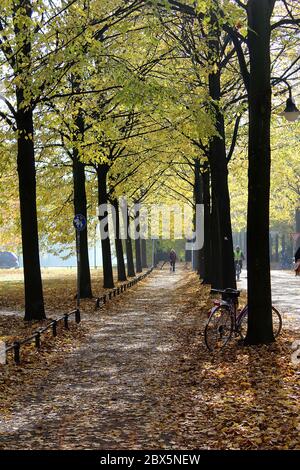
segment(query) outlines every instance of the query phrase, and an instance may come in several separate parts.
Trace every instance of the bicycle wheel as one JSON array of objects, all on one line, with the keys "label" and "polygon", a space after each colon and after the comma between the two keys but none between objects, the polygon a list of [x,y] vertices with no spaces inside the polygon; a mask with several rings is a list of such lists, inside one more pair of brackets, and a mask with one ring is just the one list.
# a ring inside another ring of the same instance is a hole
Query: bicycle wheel
[{"label": "bicycle wheel", "polygon": [[245,338],[247,333],[248,323],[248,309],[246,308],[244,313],[239,321],[239,323],[237,329],[238,332],[242,339],[243,341]]},{"label": "bicycle wheel", "polygon": [[273,306],[272,307],[272,317],[273,329],[273,333],[275,338],[278,337],[282,329],[282,318],[280,314],[277,309]]},{"label": "bicycle wheel", "polygon": [[[272,307],[272,318],[273,330],[274,338],[278,337],[281,331],[282,327],[282,319],[280,314],[277,309],[273,306]],[[245,339],[247,333],[248,321],[248,307],[247,309],[246,307],[245,312],[239,322],[238,329],[238,331],[240,335],[243,340]]]},{"label": "bicycle wheel", "polygon": [[225,305],[220,305],[213,310],[209,318],[205,328],[204,335],[205,341],[207,348],[211,351],[221,350],[228,342],[232,335],[234,324],[232,314],[229,306]]}]

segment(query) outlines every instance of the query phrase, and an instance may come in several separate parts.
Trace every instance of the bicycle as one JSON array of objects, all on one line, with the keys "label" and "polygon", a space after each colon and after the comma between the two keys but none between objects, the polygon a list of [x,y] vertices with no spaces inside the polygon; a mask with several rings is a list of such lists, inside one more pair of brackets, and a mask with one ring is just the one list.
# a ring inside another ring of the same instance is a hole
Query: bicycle
[{"label": "bicycle", "polygon": [[[211,289],[211,293],[217,293],[222,295],[222,300],[214,301],[214,306],[211,310],[204,332],[205,344],[210,351],[219,350],[225,347],[230,340],[233,333],[240,336],[243,341],[246,337],[247,329],[248,305],[246,305],[238,314],[238,298],[240,295],[240,291],[228,288],[223,290],[217,289]],[[280,334],[282,327],[282,319],[280,314],[276,308],[272,306],[273,333],[275,338]]]}]

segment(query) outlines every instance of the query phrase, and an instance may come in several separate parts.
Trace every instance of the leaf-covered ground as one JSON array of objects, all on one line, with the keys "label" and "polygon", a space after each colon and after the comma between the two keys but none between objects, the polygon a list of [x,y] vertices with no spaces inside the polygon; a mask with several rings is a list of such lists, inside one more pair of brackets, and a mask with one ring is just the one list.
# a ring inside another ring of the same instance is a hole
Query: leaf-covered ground
[{"label": "leaf-covered ground", "polygon": [[98,312],[86,309],[81,326],[45,344],[39,356],[33,349],[21,366],[1,366],[0,398],[1,402],[0,449],[180,449],[300,449],[300,423],[299,419],[300,387],[299,382],[300,366],[292,366],[290,345],[297,336],[293,330],[285,331],[276,344],[267,347],[243,348],[233,341],[222,355],[213,356],[207,352],[203,343],[203,328],[211,302],[207,288],[200,285],[197,276],[181,268],[174,274],[165,269],[156,272],[136,287],[120,296]]}]

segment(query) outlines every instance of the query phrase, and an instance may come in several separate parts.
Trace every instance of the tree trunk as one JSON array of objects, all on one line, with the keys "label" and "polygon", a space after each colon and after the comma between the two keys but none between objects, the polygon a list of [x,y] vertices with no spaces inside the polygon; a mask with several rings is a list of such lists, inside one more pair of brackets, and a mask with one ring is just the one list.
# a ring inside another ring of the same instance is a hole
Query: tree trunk
[{"label": "tree trunk", "polygon": [[274,257],[273,256],[273,238],[271,234],[269,232],[269,248],[270,262],[272,262]]},{"label": "tree trunk", "polygon": [[[198,205],[203,204],[203,183],[202,178],[199,158],[194,158],[194,198],[195,210]],[[195,268],[202,279],[204,276],[204,248],[201,249],[196,249],[194,253],[195,259]],[[195,219],[194,229],[196,232],[196,236],[198,240],[200,237],[200,233],[201,228],[197,226]]]},{"label": "tree trunk", "polygon": [[135,244],[136,264],[136,272],[141,274],[142,270],[142,261],[141,256],[140,227],[140,213],[138,209],[137,208],[135,215],[135,226],[136,230],[135,239]]},{"label": "tree trunk", "polygon": [[103,288],[114,288],[113,273],[112,264],[111,249],[109,233],[109,227],[107,218],[108,216],[107,206],[108,202],[107,189],[107,180],[108,166],[105,164],[101,164],[97,166],[98,189],[98,205],[102,207],[102,211],[99,215],[100,227],[101,245],[102,251],[103,273]]},{"label": "tree trunk", "polygon": [[[73,174],[74,204],[74,214],[81,214],[87,219],[87,203],[85,183],[85,165],[80,161],[78,147],[77,149],[76,144],[73,148],[73,156],[72,160]],[[86,229],[80,232],[80,298],[92,298],[92,293],[88,245],[88,230]],[[84,130],[84,121],[82,116],[78,115],[75,121],[76,130],[73,137],[74,141],[83,140]]]},{"label": "tree trunk", "polygon": [[148,268],[147,259],[147,248],[146,239],[142,238],[141,239],[141,252],[142,268]]},{"label": "tree trunk", "polygon": [[28,99],[31,95],[31,76],[30,72],[31,60],[31,32],[30,21],[32,14],[32,6],[29,0],[13,4],[15,20],[17,11],[23,17],[22,22],[14,20],[14,30],[18,51],[18,55],[10,60],[14,61],[15,77],[22,79],[16,85],[16,99],[17,109],[16,122],[18,134],[17,141],[17,165],[19,184],[20,215],[21,223],[25,300],[25,320],[41,320],[45,318],[43,291],[40,266],[38,228],[36,200],[36,179],[34,145],[33,105]]},{"label": "tree trunk", "polygon": [[[213,276],[213,287],[220,288],[236,288],[232,233],[230,209],[230,200],[228,184],[228,173],[225,140],[225,136],[224,117],[218,105],[214,104],[215,117],[216,121],[216,128],[218,135],[213,137],[210,143],[209,156],[209,161],[211,173],[213,216],[212,232],[214,236],[213,247],[214,258],[213,263],[214,268],[213,273],[219,269],[220,273]],[[215,102],[219,102],[221,98],[220,81],[220,72],[209,75],[209,86],[210,96]]]},{"label": "tree trunk", "polygon": [[210,173],[208,168],[205,168],[202,176],[203,186],[203,192],[204,214],[204,269],[203,284],[211,284],[211,270],[212,266],[211,245],[211,214],[210,191]]},{"label": "tree trunk", "polygon": [[213,243],[212,248],[213,259],[212,262],[212,286],[218,288],[236,288],[232,233],[230,207],[230,200],[228,184],[228,174],[225,135],[225,128],[224,117],[221,107],[221,83],[220,52],[220,40],[219,19],[216,12],[219,8],[219,2],[215,0],[214,8],[211,9],[211,20],[209,45],[211,53],[211,61],[215,66],[216,71],[209,74],[209,93],[212,101],[211,106],[214,113],[217,135],[211,139],[208,155],[211,175],[212,197],[212,223],[211,230]]},{"label": "tree trunk", "polygon": [[276,234],[275,241],[275,262],[279,263],[279,236],[280,235]]},{"label": "tree trunk", "polygon": [[129,212],[127,206],[126,207],[123,213],[123,217],[127,219],[127,223],[124,225],[127,226],[127,231],[125,244],[126,248],[127,268],[127,273],[128,277],[135,277],[135,272],[133,255],[132,240],[130,234],[130,219]]},{"label": "tree trunk", "polygon": [[[295,212],[295,225],[296,233],[300,233],[300,208],[297,208]],[[297,250],[300,245],[300,234],[299,235],[295,242],[295,251]]]},{"label": "tree trunk", "polygon": [[115,231],[115,246],[117,259],[117,263],[118,281],[126,281],[126,272],[124,260],[123,248],[121,236],[120,231],[120,220],[119,205],[117,200],[113,200],[113,205],[115,209],[115,218],[113,218],[115,225],[114,229]]},{"label": "tree trunk", "polygon": [[269,212],[271,156],[270,141],[271,102],[270,65],[270,21],[274,6],[276,0],[248,0],[248,41],[250,57],[249,115],[249,145],[248,194],[247,239],[248,289],[248,332],[245,340],[245,344],[266,344],[274,341],[272,325],[270,269],[269,236]]},{"label": "tree trunk", "polygon": [[281,240],[281,258],[283,258],[283,256],[286,256],[286,249],[285,236],[283,233]]},{"label": "tree trunk", "polygon": [[24,108],[23,104],[24,98],[23,91],[19,89],[16,93],[17,97],[17,120],[16,118],[18,132],[17,151],[17,164],[19,183],[20,213],[21,221],[23,263],[24,271],[25,305],[25,320],[41,320],[46,318],[45,314],[40,264],[37,214],[36,199],[36,178],[34,148],[33,137],[33,113],[31,108]]}]

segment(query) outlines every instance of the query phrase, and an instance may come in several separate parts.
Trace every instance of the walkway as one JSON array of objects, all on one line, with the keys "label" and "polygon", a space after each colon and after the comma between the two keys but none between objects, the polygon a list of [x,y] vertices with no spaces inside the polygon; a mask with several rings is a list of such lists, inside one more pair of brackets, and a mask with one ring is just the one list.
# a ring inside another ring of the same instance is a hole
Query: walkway
[{"label": "walkway", "polygon": [[[0,424],[0,449],[104,449],[149,448],[150,437],[147,431],[147,415],[153,412],[154,404],[146,386],[153,378],[163,374],[177,346],[177,340],[173,329],[178,321],[181,305],[185,298],[188,280],[187,272],[182,269],[173,274],[166,269],[153,274],[136,288],[110,303],[109,307],[84,320],[89,322],[89,334],[83,345],[67,357],[59,369],[51,371],[45,382],[33,384],[31,393],[18,402],[9,418]],[[186,318],[187,327],[191,320]]]}]

